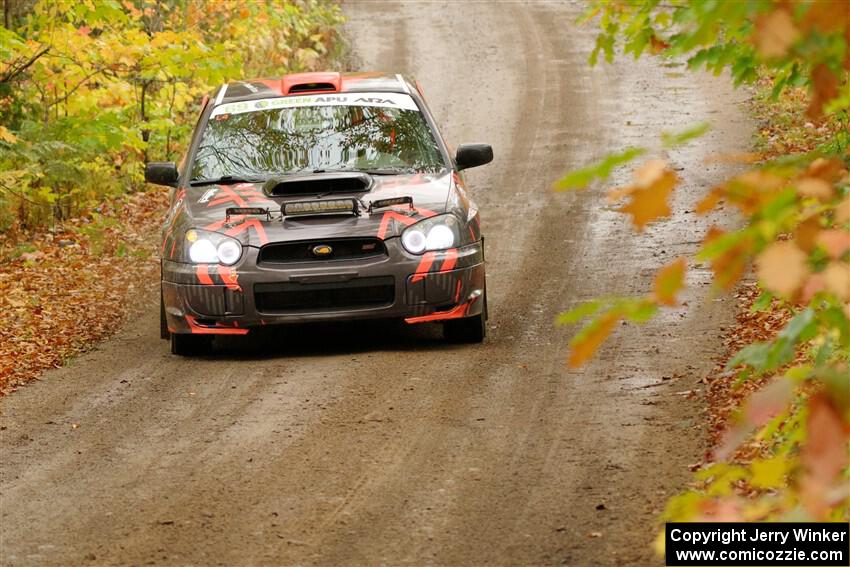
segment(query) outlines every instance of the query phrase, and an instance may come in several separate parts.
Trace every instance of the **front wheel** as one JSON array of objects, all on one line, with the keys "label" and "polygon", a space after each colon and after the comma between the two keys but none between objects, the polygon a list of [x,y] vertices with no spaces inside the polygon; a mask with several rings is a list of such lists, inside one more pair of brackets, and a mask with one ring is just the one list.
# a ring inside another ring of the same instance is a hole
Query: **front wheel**
[{"label": "front wheel", "polygon": [[171,343],[171,353],[180,356],[192,356],[209,354],[212,349],[212,336],[208,335],[186,334],[170,333]]},{"label": "front wheel", "polygon": [[445,340],[456,343],[463,343],[470,344],[483,342],[486,335],[487,305],[486,293],[486,289],[483,297],[484,305],[480,314],[470,317],[460,319],[450,320],[443,323],[443,335]]},{"label": "front wheel", "polygon": [[484,313],[475,316],[459,319],[447,321],[443,324],[443,336],[448,341],[456,343],[482,343],[486,335],[486,323]]}]

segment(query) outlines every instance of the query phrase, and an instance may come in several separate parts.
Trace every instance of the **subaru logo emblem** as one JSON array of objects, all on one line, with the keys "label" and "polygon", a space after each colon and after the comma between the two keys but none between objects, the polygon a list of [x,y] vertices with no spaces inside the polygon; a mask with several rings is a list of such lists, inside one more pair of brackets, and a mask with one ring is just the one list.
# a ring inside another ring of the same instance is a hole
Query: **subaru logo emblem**
[{"label": "subaru logo emblem", "polygon": [[333,248],[329,245],[324,244],[320,244],[312,247],[310,252],[316,257],[322,258],[330,256],[333,252]]}]

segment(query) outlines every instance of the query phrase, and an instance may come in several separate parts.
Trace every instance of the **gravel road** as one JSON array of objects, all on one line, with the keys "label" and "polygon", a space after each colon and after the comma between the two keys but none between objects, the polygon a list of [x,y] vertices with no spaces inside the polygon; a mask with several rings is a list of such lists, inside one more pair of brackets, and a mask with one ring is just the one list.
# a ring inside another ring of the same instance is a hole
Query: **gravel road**
[{"label": "gravel road", "polygon": [[[347,36],[358,67],[411,73],[418,77],[450,143],[491,142],[497,157],[492,164],[470,172],[468,180],[481,209],[487,242],[491,334],[483,346],[443,345],[437,329],[377,324],[295,328],[220,344],[215,356],[194,361],[172,357],[157,336],[157,306],[97,349],[2,400],[0,410],[0,565],[661,565],[649,549],[659,510],[687,477],[687,465],[701,459],[699,381],[720,349],[720,329],[732,320],[732,302],[710,293],[706,266],[690,266],[686,308],[671,309],[646,327],[622,326],[593,361],[579,372],[565,369],[566,345],[575,328],[554,328],[555,314],[597,294],[649,292],[654,269],[695,248],[707,221],[690,212],[699,197],[729,166],[704,164],[706,154],[747,149],[751,128],[738,103],[747,95],[732,90],[726,79],[688,74],[681,68],[628,59],[590,69],[586,63],[595,35],[573,23],[581,7],[566,3],[472,2],[347,2]],[[716,127],[708,136],[667,156],[686,181],[676,200],[677,219],[636,236],[622,215],[605,209],[597,191],[554,195],[549,186],[563,172],[625,145],[653,142],[661,131],[709,119]]]}]

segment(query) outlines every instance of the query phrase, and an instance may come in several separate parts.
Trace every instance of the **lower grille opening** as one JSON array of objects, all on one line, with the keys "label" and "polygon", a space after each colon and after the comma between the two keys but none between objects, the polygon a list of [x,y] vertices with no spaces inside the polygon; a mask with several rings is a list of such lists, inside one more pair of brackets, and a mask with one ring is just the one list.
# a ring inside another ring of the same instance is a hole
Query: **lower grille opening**
[{"label": "lower grille opening", "polygon": [[367,308],[391,305],[395,297],[395,283],[392,275],[383,277],[361,278],[354,279],[347,282],[322,284],[276,283],[256,284],[254,288],[255,302],[258,311],[264,313],[284,313]]}]

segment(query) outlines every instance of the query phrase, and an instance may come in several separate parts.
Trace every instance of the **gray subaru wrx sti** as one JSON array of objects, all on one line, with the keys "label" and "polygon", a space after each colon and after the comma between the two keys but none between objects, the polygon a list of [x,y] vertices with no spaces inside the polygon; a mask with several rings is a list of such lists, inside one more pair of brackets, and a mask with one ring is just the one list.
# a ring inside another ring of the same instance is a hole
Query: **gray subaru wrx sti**
[{"label": "gray subaru wrx sti", "polygon": [[491,162],[493,149],[483,144],[460,145],[453,156],[436,128],[418,85],[399,75],[319,73],[303,73],[272,80],[243,81],[224,85],[204,105],[186,157],[180,166],[163,162],[146,164],[146,180],[174,188],[162,235],[161,332],[175,354],[186,355],[207,351],[215,334],[245,334],[262,325],[393,317],[411,324],[440,322],[447,340],[478,343],[484,339],[487,312],[483,241],[478,209],[465,190],[461,170]]}]

